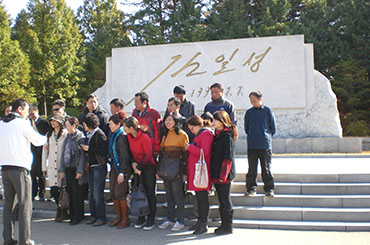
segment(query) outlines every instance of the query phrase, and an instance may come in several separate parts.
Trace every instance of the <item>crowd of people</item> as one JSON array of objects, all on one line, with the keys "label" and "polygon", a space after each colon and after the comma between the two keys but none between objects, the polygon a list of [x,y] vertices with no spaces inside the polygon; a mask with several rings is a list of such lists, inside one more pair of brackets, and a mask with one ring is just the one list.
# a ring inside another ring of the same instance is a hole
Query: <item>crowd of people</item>
[{"label": "crowd of people", "polygon": [[[149,210],[148,215],[138,217],[134,227],[138,229],[149,230],[155,227],[155,221],[157,205],[156,196],[156,179],[163,178],[168,213],[167,219],[158,226],[161,230],[169,228],[173,231],[180,231],[184,229],[185,211],[184,207],[186,191],[196,192],[195,208],[198,219],[195,225],[188,228],[195,234],[201,234],[208,231],[209,202],[208,195],[214,185],[219,204],[219,212],[221,219],[221,226],[214,231],[218,235],[233,233],[233,207],[230,194],[232,182],[236,175],[235,166],[235,143],[238,137],[234,104],[223,96],[223,86],[217,82],[210,87],[212,100],[204,107],[204,113],[200,116],[195,115],[195,104],[186,99],[186,90],[182,85],[176,86],[173,91],[174,96],[169,99],[163,119],[150,105],[148,93],[142,92],[135,94],[135,108],[129,117],[124,110],[124,103],[120,98],[113,99],[110,103],[111,116],[100,106],[95,95],[89,95],[86,100],[86,107],[79,118],[67,115],[65,102],[59,99],[54,101],[51,108],[53,113],[49,121],[40,116],[36,105],[29,105],[26,100],[18,99],[13,103],[0,123],[0,133],[4,139],[0,139],[0,147],[9,155],[1,154],[0,161],[2,168],[5,200],[4,207],[4,241],[8,244],[14,244],[13,229],[13,222],[10,217],[16,201],[19,205],[20,223],[20,244],[31,244],[29,227],[33,200],[46,201],[45,188],[47,182],[50,188],[50,198],[57,204],[55,222],[70,220],[71,225],[80,224],[85,218],[84,211],[84,199],[88,199],[89,203],[90,216],[85,223],[95,227],[107,224],[104,194],[107,173],[109,168],[110,192],[116,216],[108,225],[120,229],[130,226],[128,198],[132,185],[140,183],[143,187],[148,201]],[[253,107],[245,113],[245,131],[248,137],[248,159],[250,167],[246,183],[248,197],[256,194],[257,163],[260,159],[266,196],[274,196],[274,181],[270,170],[271,160],[271,138],[275,131],[275,122],[271,109],[262,104],[262,92],[252,91],[249,96]],[[200,188],[195,185],[196,164],[203,158],[207,168],[208,184]],[[162,176],[161,169],[173,162],[177,162],[179,167],[174,177]],[[69,210],[61,209],[59,202],[60,193],[64,185],[69,196]],[[27,149],[27,141],[32,143],[31,150]],[[26,188],[26,196],[20,188]],[[13,149],[19,147],[18,152]]]}]

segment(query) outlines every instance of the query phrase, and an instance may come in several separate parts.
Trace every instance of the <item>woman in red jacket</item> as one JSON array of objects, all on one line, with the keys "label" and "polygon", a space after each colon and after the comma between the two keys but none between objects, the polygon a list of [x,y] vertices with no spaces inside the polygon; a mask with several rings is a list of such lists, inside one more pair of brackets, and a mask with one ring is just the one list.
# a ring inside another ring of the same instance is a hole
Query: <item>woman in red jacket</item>
[{"label": "woman in red jacket", "polygon": [[[195,136],[191,144],[187,144],[186,148],[188,151],[188,165],[187,186],[187,190],[194,191],[196,192],[197,201],[198,205],[198,221],[194,226],[189,228],[189,230],[194,230],[194,234],[199,234],[207,232],[207,225],[209,210],[208,192],[211,187],[210,166],[212,150],[213,138],[213,132],[212,128],[207,128],[203,127],[203,120],[198,116],[193,116],[187,120],[187,124],[189,129]],[[195,169],[195,165],[198,161],[200,157],[201,151],[203,149],[204,157],[205,161],[207,165],[209,182],[207,188],[196,188],[193,183],[194,179]]]},{"label": "woman in red jacket", "polygon": [[144,188],[148,199],[150,212],[150,213],[145,221],[145,217],[139,217],[137,222],[135,226],[138,229],[143,227],[144,230],[151,230],[154,226],[154,221],[156,213],[156,198],[155,194],[156,182],[156,169],[153,157],[152,145],[152,141],[148,134],[144,132],[139,128],[137,119],[133,117],[130,117],[124,120],[124,129],[127,134],[130,150],[133,156],[134,160],[132,166],[134,173],[138,175],[142,179]]}]

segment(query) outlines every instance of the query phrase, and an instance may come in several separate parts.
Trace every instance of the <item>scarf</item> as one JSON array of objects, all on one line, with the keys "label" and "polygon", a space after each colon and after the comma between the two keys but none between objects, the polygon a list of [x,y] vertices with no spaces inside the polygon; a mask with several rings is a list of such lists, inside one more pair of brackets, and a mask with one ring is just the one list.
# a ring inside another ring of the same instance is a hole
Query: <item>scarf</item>
[{"label": "scarf", "polygon": [[87,132],[88,144],[89,144],[92,137],[99,129],[99,127],[97,127],[91,132]]},{"label": "scarf", "polygon": [[116,149],[116,141],[120,134],[121,135],[123,132],[123,127],[120,127],[119,129],[114,132],[111,136],[110,140],[109,141],[109,152],[113,159],[113,165],[117,172],[118,170],[119,172],[120,164],[118,158],[117,152]]}]

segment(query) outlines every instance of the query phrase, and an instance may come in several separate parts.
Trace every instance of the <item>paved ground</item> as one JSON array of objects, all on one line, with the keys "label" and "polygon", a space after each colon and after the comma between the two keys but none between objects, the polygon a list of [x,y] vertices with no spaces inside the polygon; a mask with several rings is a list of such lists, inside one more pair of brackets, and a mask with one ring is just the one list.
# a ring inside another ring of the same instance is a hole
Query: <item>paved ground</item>
[{"label": "paved ground", "polygon": [[[166,244],[229,244],[280,245],[370,245],[370,232],[328,232],[306,231],[267,230],[261,229],[234,229],[234,234],[217,238],[213,233],[214,227],[209,228],[209,233],[197,236],[192,235],[191,232],[186,231],[178,233],[174,233],[169,230],[162,230],[155,228],[150,231],[136,230],[132,226],[123,230],[118,230],[105,226],[96,228],[83,224],[72,226],[67,223],[54,223],[53,218],[54,212],[49,212],[51,211],[40,214],[35,213],[32,224],[32,238],[39,244],[74,244],[78,245],[87,244],[107,244],[111,245],[120,244],[145,245]],[[350,157],[345,155],[335,156],[324,156],[316,157],[309,156],[303,157],[274,157],[272,162],[273,166],[273,173],[313,173],[317,174],[340,173],[370,173],[370,156],[360,157]],[[246,173],[248,168],[247,159],[240,157],[237,160],[237,173]],[[2,230],[2,208],[0,208],[0,230]],[[1,236],[0,243],[4,243]],[[16,231],[16,238],[19,236]]]},{"label": "paved ground", "polygon": [[[52,218],[39,218],[35,217],[32,223],[32,238],[39,244],[47,245],[66,244],[76,245],[99,244],[115,245],[118,244],[128,244],[137,245],[144,244],[148,245],[165,244],[230,244],[277,245],[370,245],[370,232],[328,232],[306,231],[265,230],[261,229],[234,229],[234,234],[220,237],[213,235],[214,226],[209,229],[209,233],[196,236],[187,231],[176,233],[166,230],[162,230],[155,228],[150,231],[146,231],[134,229],[133,226],[122,230],[118,230],[107,226],[97,227],[93,227],[83,224],[72,226],[67,223],[55,223]],[[0,228],[2,231],[2,223],[1,221]],[[0,242],[3,243],[2,237]]]}]

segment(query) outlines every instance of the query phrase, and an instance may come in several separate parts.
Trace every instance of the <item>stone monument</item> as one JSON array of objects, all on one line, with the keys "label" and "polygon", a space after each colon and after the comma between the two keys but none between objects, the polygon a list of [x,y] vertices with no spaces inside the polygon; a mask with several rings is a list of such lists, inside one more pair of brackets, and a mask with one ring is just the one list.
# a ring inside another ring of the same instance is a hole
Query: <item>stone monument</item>
[{"label": "stone monument", "polygon": [[[184,85],[187,91],[187,98],[195,103],[198,115],[202,113],[206,103],[210,101],[210,86],[217,81],[225,87],[224,96],[233,102],[237,111],[238,126],[240,137],[237,148],[239,153],[245,152],[246,148],[243,118],[246,110],[251,107],[248,96],[251,91],[256,89],[262,91],[264,103],[272,108],[276,118],[277,129],[273,152],[314,152],[314,139],[326,139],[324,144],[333,146],[321,152],[339,151],[342,133],[336,101],[336,97],[331,88],[330,81],[314,69],[313,44],[305,44],[303,35],[283,36],[227,40],[160,45],[119,48],[113,48],[111,57],[107,58],[106,84],[95,92],[104,108],[109,108],[110,99],[117,97],[123,99],[126,104],[125,111],[130,113],[134,108],[133,101],[135,92],[144,91],[149,94],[151,106],[161,112],[165,111],[168,99],[173,96],[173,88],[180,84]],[[301,144],[312,144],[306,149],[297,147],[290,150],[289,145],[294,139],[300,139]]]}]

